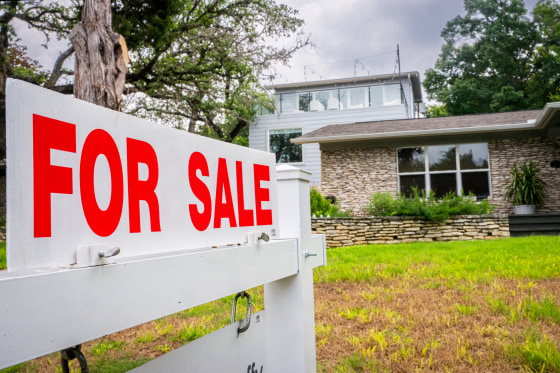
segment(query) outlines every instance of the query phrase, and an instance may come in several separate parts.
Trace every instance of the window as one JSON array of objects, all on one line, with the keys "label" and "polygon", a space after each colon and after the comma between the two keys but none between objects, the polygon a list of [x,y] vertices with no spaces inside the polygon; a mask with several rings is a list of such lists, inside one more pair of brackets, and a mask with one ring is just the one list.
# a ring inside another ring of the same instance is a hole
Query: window
[{"label": "window", "polygon": [[432,190],[438,199],[450,192],[467,195],[472,192],[479,199],[490,197],[489,159],[487,143],[475,144],[445,145],[397,149],[399,187],[400,193],[408,196],[412,196],[412,188],[415,187],[419,190]]},{"label": "window", "polygon": [[290,139],[298,137],[302,135],[302,129],[287,129],[269,130],[269,151],[276,154],[276,163],[298,163],[302,162],[302,145],[297,145],[290,142]]},{"label": "window", "polygon": [[323,89],[311,91],[301,91],[289,93],[276,93],[274,98],[276,111],[283,114],[287,114],[322,111],[327,110],[343,110],[365,108],[380,108],[386,106],[403,105],[404,103],[400,84],[378,84],[374,85],[342,88],[330,89]]},{"label": "window", "polygon": [[391,84],[389,85],[379,85],[370,87],[370,106],[376,108],[385,106],[402,105],[401,92],[400,85],[396,84]]}]

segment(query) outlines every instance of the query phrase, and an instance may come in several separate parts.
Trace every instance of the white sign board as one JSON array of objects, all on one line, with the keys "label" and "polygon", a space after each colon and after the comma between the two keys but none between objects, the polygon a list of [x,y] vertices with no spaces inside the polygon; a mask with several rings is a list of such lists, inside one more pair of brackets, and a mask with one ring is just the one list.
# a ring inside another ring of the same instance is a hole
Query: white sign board
[{"label": "white sign board", "polygon": [[76,262],[77,247],[104,244],[122,249],[119,258],[247,242],[247,233],[258,231],[273,233],[277,225],[276,177],[274,155],[214,140],[163,126],[110,110],[16,80],[7,80],[7,250],[8,270],[68,266]]}]

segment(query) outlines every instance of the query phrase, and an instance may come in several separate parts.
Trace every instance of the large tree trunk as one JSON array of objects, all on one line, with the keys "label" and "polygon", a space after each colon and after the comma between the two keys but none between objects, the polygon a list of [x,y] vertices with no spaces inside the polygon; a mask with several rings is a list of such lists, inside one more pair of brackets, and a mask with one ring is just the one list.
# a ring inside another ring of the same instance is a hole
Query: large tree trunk
[{"label": "large tree trunk", "polygon": [[74,27],[70,34],[70,39],[76,52],[76,60],[74,90],[74,97],[93,103],[116,110],[120,107],[122,93],[124,89],[128,62],[128,55],[124,38],[112,30],[111,0],[84,0],[81,22]]}]

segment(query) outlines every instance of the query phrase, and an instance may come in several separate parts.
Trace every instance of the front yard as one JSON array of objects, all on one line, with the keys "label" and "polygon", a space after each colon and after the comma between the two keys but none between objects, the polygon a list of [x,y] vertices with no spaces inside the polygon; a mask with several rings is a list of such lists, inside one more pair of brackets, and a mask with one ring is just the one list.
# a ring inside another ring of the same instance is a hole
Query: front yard
[{"label": "front yard", "polygon": [[[483,241],[355,246],[328,250],[328,266],[315,270],[315,299],[318,372],[391,372],[396,371],[483,372],[531,371],[560,372],[560,237],[531,237]],[[122,372],[229,323],[232,296],[84,344],[83,349],[93,372]],[[47,356],[7,370],[11,372],[55,372],[61,370],[57,354]],[[250,291],[254,300],[254,312],[263,308],[262,287]],[[238,309],[240,316],[246,311]]]}]

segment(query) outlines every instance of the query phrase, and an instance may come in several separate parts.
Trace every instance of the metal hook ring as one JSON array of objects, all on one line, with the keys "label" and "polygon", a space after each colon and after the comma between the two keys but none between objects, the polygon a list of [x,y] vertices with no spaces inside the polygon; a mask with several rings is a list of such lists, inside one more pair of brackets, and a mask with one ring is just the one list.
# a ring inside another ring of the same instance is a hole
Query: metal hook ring
[{"label": "metal hook ring", "polygon": [[247,314],[245,319],[240,320],[240,325],[238,328],[238,334],[245,332],[250,326],[252,304],[250,295],[244,291],[235,295],[233,302],[232,314],[231,321],[232,324],[235,323],[236,310],[237,302],[240,297],[247,298],[248,303],[247,306]]}]

